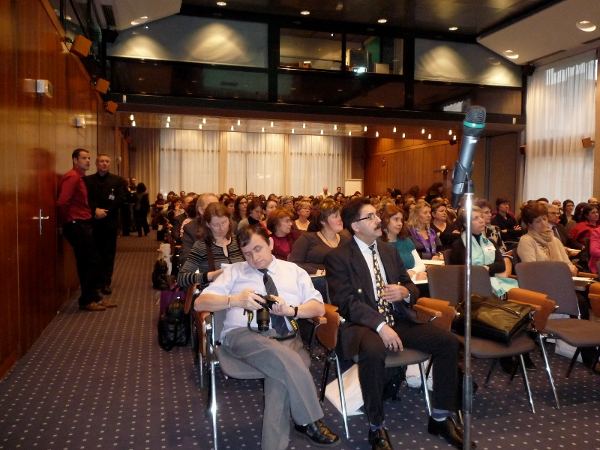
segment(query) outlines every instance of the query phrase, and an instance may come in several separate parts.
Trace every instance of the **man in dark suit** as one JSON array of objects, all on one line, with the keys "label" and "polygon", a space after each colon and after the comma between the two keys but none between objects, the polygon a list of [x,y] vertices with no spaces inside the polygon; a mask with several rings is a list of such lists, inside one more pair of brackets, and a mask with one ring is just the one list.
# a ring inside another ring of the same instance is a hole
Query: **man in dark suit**
[{"label": "man in dark suit", "polygon": [[561,242],[565,247],[570,258],[575,257],[584,246],[579,243],[570,237],[564,225],[560,224],[560,209],[556,205],[552,204],[548,206],[548,221],[553,233]]},{"label": "man in dark suit", "polygon": [[427,352],[433,356],[433,377],[434,387],[432,415],[429,420],[428,431],[433,434],[440,435],[453,445],[462,448],[463,429],[454,419],[452,413],[457,408],[458,358],[458,341],[452,334],[431,325],[417,321],[412,306],[418,297],[418,289],[411,281],[396,250],[378,239],[381,235],[381,222],[374,208],[366,198],[357,198],[345,205],[342,211],[344,225],[353,235],[353,239],[347,244],[332,251],[326,258],[326,272],[332,303],[338,306],[340,314],[345,320],[341,334],[341,344],[344,355],[347,359],[358,357],[359,375],[366,412],[370,423],[369,440],[373,449],[392,449],[391,443],[384,427],[383,395],[385,380],[385,353],[402,351],[404,346]]}]

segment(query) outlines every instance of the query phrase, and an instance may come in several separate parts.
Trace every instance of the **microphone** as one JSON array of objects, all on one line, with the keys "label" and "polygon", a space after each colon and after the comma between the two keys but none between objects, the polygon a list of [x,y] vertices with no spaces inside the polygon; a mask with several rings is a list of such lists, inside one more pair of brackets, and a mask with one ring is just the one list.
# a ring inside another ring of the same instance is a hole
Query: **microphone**
[{"label": "microphone", "polygon": [[465,118],[463,122],[463,139],[459,154],[459,158],[455,166],[453,174],[452,201],[453,208],[457,208],[460,197],[464,194],[469,183],[472,170],[474,152],[479,138],[485,127],[486,111],[484,107],[478,106],[472,106],[467,109]]}]

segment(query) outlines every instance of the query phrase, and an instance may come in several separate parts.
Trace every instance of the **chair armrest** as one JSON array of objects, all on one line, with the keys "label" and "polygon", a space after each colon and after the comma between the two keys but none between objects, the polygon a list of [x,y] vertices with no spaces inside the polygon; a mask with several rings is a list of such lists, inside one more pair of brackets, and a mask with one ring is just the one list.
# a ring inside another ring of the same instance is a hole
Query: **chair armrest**
[{"label": "chair armrest", "polygon": [[208,353],[208,348],[210,340],[209,333],[212,327],[207,326],[212,313],[205,311],[196,311],[192,310],[192,312],[195,316],[194,318],[196,322],[197,331],[198,335],[198,341],[199,351],[203,357],[207,357]]},{"label": "chair armrest", "polygon": [[[534,326],[540,332],[544,330],[549,316],[556,310],[556,302],[552,300],[545,294],[538,292],[520,288],[514,288],[509,290],[507,300],[514,301],[518,303],[531,305],[537,311],[534,315]],[[538,311],[537,307],[541,307]]]},{"label": "chair armrest", "polygon": [[450,305],[450,302],[443,300],[424,297],[418,299],[415,306],[428,308],[437,311],[436,318],[432,323],[439,328],[449,331],[453,321],[456,316],[456,309]]},{"label": "chair armrest", "polygon": [[588,297],[590,304],[591,309],[594,315],[595,316],[600,318],[600,294],[589,294]]},{"label": "chair armrest", "polygon": [[598,278],[598,274],[593,273],[589,272],[585,272],[579,271],[577,274],[577,276],[582,277],[594,279],[596,279]]},{"label": "chair armrest", "polygon": [[327,318],[324,316],[318,316],[308,319],[314,326],[318,326],[323,325],[327,323]]},{"label": "chair armrest", "polygon": [[189,314],[192,309],[195,296],[194,294],[198,288],[198,284],[194,284],[190,286],[189,286],[186,292],[184,307],[184,313]]},{"label": "chair armrest", "polygon": [[316,336],[319,342],[329,351],[335,350],[337,344],[340,321],[340,316],[338,312],[338,308],[336,306],[329,304],[324,304],[325,310],[324,318],[326,323],[321,323],[316,329]]}]

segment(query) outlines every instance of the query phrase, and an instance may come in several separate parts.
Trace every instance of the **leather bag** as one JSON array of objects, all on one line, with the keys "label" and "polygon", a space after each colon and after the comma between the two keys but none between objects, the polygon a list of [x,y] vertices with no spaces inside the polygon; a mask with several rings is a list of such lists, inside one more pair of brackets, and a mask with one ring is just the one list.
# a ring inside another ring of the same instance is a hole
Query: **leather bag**
[{"label": "leather bag", "polygon": [[[529,329],[532,321],[532,314],[534,310],[531,306],[519,303],[500,300],[494,297],[484,297],[477,295],[472,295],[471,299],[471,332],[472,336],[492,340],[506,344],[510,344],[512,337],[516,335],[520,332]],[[460,302],[457,309],[459,314],[453,323],[453,330],[459,334],[464,335],[464,302]]]}]

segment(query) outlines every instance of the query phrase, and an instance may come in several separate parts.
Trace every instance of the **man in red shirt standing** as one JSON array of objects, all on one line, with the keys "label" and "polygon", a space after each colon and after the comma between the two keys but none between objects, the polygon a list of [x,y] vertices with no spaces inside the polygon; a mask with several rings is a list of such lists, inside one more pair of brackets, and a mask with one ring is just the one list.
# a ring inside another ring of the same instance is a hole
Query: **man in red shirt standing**
[{"label": "man in red shirt standing", "polygon": [[76,260],[77,270],[81,288],[81,295],[79,299],[79,309],[90,311],[102,311],[107,309],[102,303],[102,297],[97,290],[99,280],[96,279],[96,252],[93,237],[93,230],[91,210],[89,206],[87,189],[82,177],[90,167],[91,158],[89,151],[79,148],[72,152],[73,169],[64,174],[59,187],[59,197],[57,203],[60,220],[62,224],[64,235],[73,248]]}]

